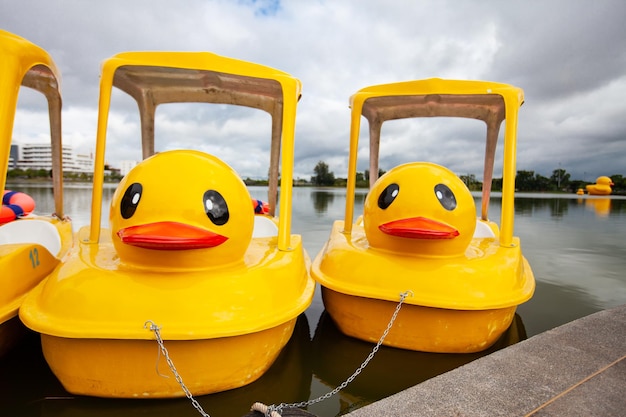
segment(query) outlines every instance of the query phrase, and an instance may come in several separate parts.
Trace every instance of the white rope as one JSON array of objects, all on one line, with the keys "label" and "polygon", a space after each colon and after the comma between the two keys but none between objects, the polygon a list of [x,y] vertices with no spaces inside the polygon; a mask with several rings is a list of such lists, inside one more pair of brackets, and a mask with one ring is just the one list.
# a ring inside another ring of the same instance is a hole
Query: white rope
[{"label": "white rope", "polygon": [[268,417],[282,417],[280,413],[276,411],[273,407],[271,407],[259,402],[255,402],[251,407],[251,411],[257,411],[263,414]]}]

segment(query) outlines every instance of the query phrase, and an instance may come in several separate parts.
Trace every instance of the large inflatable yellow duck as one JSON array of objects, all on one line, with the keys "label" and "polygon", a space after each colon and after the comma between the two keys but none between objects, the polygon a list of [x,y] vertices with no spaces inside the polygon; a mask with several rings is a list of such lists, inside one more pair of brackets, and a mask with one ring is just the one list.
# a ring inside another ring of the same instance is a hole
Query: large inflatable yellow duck
[{"label": "large inflatable yellow duck", "polygon": [[425,162],[418,162],[397,166],[378,179],[366,198],[363,217],[364,228],[370,247],[386,250],[396,253],[430,256],[458,256],[464,253],[473,236],[476,225],[476,210],[472,195],[460,178],[448,169],[437,164]]},{"label": "large inflatable yellow duck", "polygon": [[612,188],[611,188],[614,184],[610,177],[606,176],[601,176],[596,179],[596,183],[587,185],[586,188],[589,195],[610,195],[612,192]]}]

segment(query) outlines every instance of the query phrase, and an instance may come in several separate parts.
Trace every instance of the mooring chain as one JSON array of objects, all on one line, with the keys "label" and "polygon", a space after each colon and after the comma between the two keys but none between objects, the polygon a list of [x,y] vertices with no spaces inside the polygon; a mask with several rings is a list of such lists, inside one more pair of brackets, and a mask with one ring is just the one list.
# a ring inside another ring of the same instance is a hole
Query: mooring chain
[{"label": "mooring chain", "polygon": [[160,334],[160,327],[150,320],[144,324],[144,328],[148,328],[155,333],[156,340],[160,349],[160,353],[162,353],[170,369],[176,380],[184,392],[186,396],[191,402],[194,408],[204,417],[210,417],[210,415],[205,412],[202,407],[194,397],[188,388],[187,388],[182,379],[169,355],[168,351],[164,345],[163,341]]},{"label": "mooring chain", "polygon": [[353,374],[333,390],[321,396],[314,399],[297,403],[282,403],[278,405],[273,404],[267,407],[265,414],[266,417],[270,417],[275,415],[274,412],[280,415],[283,408],[300,408],[310,406],[330,398],[345,388],[362,372],[375,355],[384,341],[392,327],[399,313],[403,303],[408,296],[414,294],[410,289],[400,294],[400,299],[390,320],[380,339],[369,354],[362,364],[355,370]]},{"label": "mooring chain", "polygon": [[[377,343],[361,365],[343,382],[333,390],[321,396],[311,400],[295,403],[280,403],[278,406],[273,404],[268,406],[261,403],[254,403],[251,409],[262,413],[267,417],[280,417],[281,413],[284,408],[300,408],[310,406],[330,398],[348,386],[365,368],[373,358],[380,348],[392,327],[399,313],[403,303],[408,296],[414,294],[410,289],[400,294],[400,299],[385,330]],[[172,361],[160,335],[160,327],[151,321],[146,321],[143,328],[148,328],[155,333],[156,340],[163,355],[172,373],[183,390],[186,396],[191,402],[194,408],[204,417],[211,417],[203,409],[186,386]]]}]

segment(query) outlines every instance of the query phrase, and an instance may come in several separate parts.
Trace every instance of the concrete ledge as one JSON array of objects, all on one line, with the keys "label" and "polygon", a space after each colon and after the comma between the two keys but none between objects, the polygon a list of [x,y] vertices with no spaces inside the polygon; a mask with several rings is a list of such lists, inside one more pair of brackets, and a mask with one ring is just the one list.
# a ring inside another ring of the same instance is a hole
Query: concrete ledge
[{"label": "concrete ledge", "polygon": [[599,312],[535,336],[463,366],[348,414],[352,417],[387,416],[453,416],[457,417],[530,416],[626,416],[626,305]]}]

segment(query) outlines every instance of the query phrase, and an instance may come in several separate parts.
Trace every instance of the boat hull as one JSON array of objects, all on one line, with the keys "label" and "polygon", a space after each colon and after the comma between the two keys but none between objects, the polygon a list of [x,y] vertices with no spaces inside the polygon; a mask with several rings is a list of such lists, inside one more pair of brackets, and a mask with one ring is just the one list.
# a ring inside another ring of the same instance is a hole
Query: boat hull
[{"label": "boat hull", "polygon": [[84,227],[78,232],[76,245],[67,260],[25,298],[19,312],[22,323],[41,334],[43,353],[52,371],[67,390],[74,394],[110,398],[163,398],[186,396],[167,364],[149,324],[158,325],[160,335],[180,376],[193,395],[201,395],[227,390],[249,384],[261,376],[272,364],[291,336],[297,317],[310,305],[316,284],[308,273],[309,260],[298,235],[292,237],[293,251],[278,251],[275,237],[253,238],[243,262],[219,268],[191,269],[183,268],[167,270],[131,268],[119,262],[111,241],[103,239],[97,246],[85,240],[88,228]]},{"label": "boat hull", "polygon": [[[404,304],[383,343],[388,346],[417,351],[443,353],[472,353],[482,351],[492,346],[510,326],[515,314],[516,306],[486,310],[456,310]],[[325,307],[339,329],[346,335],[374,343],[378,342],[387,326],[398,304],[395,302],[348,295],[322,287],[322,295]]]},{"label": "boat hull", "polygon": [[343,334],[374,343],[380,339],[392,316],[402,293],[408,293],[397,319],[384,341],[385,345],[417,351],[444,353],[464,353],[477,352],[490,348],[512,323],[517,306],[531,298],[535,288],[534,276],[527,261],[522,255],[518,238],[511,247],[502,247],[496,238],[474,238],[465,254],[458,257],[439,257],[411,256],[373,249],[369,246],[360,221],[353,225],[352,234],[343,233],[343,221],[336,221],[325,246],[312,263],[311,274],[321,286],[324,306]]},{"label": "boat hull", "polygon": [[[41,334],[42,347],[45,358],[51,369],[67,391],[74,394],[111,398],[163,398],[182,397],[186,395],[170,369],[155,340],[85,339],[66,338]],[[174,365],[184,384],[193,395],[203,395],[227,390],[247,385],[262,376],[275,360],[292,335],[296,318],[284,324],[251,334],[202,340],[165,340],[164,344]]]},{"label": "boat hull", "polygon": [[[20,341],[26,330],[19,320],[18,311],[25,297],[58,266],[69,250],[72,243],[72,228],[70,222],[50,217],[33,215],[28,218],[19,220],[0,226],[0,294],[0,358]],[[51,245],[50,241],[57,242]]]}]

